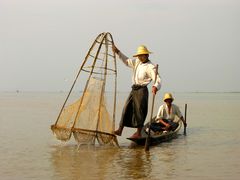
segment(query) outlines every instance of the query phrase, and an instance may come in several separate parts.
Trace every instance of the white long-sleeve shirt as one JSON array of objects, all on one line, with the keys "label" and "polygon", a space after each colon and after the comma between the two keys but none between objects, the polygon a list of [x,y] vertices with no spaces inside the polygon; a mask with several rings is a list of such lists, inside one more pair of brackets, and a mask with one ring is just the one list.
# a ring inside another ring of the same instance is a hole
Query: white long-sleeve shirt
[{"label": "white long-sleeve shirt", "polygon": [[[169,110],[168,106],[165,104],[164,104],[160,106],[157,114],[156,120],[160,118],[161,119],[166,119],[174,121],[178,121],[182,116],[182,114],[178,106],[174,104],[173,103],[169,112]],[[179,118],[177,119],[176,120],[176,115]]]},{"label": "white long-sleeve shirt", "polygon": [[[156,68],[152,62],[150,61],[143,63],[137,58],[135,59],[131,59],[126,56],[121,52],[118,53],[119,58],[123,61],[124,64],[133,69],[132,82],[134,84],[145,86],[146,86],[153,80],[155,80],[155,76]],[[161,87],[161,79],[159,75],[160,74],[157,74],[156,81],[154,85],[159,91]]]}]

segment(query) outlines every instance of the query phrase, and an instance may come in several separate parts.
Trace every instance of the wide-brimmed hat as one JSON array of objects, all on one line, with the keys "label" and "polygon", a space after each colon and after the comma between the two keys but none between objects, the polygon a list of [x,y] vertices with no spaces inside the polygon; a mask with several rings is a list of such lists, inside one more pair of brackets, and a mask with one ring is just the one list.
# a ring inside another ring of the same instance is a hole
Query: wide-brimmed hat
[{"label": "wide-brimmed hat", "polygon": [[167,99],[171,99],[173,102],[174,99],[171,93],[165,93],[163,100],[166,101]]},{"label": "wide-brimmed hat", "polygon": [[146,46],[142,45],[140,45],[137,50],[137,53],[134,55],[132,56],[135,57],[139,55],[148,54],[153,53],[149,51]]}]

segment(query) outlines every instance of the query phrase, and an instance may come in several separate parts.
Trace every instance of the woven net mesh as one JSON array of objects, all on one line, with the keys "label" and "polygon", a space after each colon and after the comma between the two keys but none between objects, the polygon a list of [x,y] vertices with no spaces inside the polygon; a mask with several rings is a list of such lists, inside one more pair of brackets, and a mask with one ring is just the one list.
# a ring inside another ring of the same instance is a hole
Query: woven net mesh
[{"label": "woven net mesh", "polygon": [[74,137],[76,141],[80,144],[93,144],[97,141],[100,144],[114,144],[117,138],[113,135],[114,127],[113,121],[108,112],[106,108],[105,101],[104,93],[102,93],[102,88],[104,81],[100,79],[94,78],[90,78],[89,84],[83,96],[79,100],[72,104],[64,108],[60,116],[56,126],[52,126],[52,129],[57,139],[64,141],[69,140],[71,136],[71,132],[73,132]]},{"label": "woven net mesh", "polygon": [[58,140],[64,141],[68,141],[71,137],[71,129],[68,129],[59,127],[52,125],[51,128],[55,136]]}]

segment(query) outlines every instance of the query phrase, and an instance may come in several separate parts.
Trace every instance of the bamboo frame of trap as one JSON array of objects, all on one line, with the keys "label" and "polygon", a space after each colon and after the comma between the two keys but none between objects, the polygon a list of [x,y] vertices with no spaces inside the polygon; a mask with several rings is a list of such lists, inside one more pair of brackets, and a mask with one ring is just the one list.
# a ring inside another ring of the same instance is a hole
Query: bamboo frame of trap
[{"label": "bamboo frame of trap", "polygon": [[[74,122],[71,129],[69,131],[69,136],[70,137],[66,138],[66,141],[70,139],[71,138],[71,134],[80,131],[84,131],[94,133],[95,133],[94,143],[95,145],[95,139],[97,138],[97,134],[100,133],[111,136],[114,138],[115,145],[119,146],[117,140],[117,139],[113,132],[113,134],[103,132],[99,132],[97,129],[99,121],[100,115],[99,111],[98,114],[98,120],[96,128],[96,131],[94,132],[92,130],[88,130],[79,128],[74,128],[77,118],[79,114],[80,108],[82,104],[89,82],[90,79],[93,74],[100,74],[104,75],[104,83],[106,80],[106,78],[108,74],[108,70],[112,72],[114,76],[114,95],[113,106],[114,104],[112,118],[113,116],[113,127],[114,125],[115,127],[116,107],[116,102],[117,80],[117,72],[116,55],[113,51],[113,55],[109,54],[108,50],[109,46],[115,45],[114,44],[114,43],[112,35],[108,32],[104,33],[99,34],[88,51],[88,52],[75,78],[73,83],[63,104],[59,113],[56,121],[54,125],[51,126],[52,131],[63,129],[61,130],[68,130],[67,128],[58,126],[57,124],[60,117],[76,83],[77,79],[78,79],[81,72],[82,71],[88,72],[89,74],[86,84],[84,88],[83,94],[79,104],[78,111],[75,117]],[[102,59],[98,58],[100,50],[103,44],[104,46],[105,44],[106,51],[104,59]],[[112,57],[114,62],[114,69],[108,68],[108,56]],[[100,67],[96,66],[95,65],[98,59],[99,60],[105,61],[105,63],[104,67]],[[93,57],[94,58],[93,62],[91,66],[84,66],[86,63],[89,57]],[[102,99],[105,88],[105,82],[101,90],[101,98],[99,104],[99,109],[102,103]],[[96,55],[95,56],[91,54],[91,53],[93,49],[98,42],[99,44]],[[93,70],[97,68],[105,69],[103,74],[95,71]],[[89,68],[91,70],[86,70]]]}]

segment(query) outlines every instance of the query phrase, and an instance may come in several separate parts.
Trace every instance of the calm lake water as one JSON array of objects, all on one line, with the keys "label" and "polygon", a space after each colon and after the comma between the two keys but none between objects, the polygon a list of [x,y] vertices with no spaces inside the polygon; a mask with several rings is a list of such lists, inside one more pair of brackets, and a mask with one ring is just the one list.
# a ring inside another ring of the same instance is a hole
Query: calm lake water
[{"label": "calm lake water", "polygon": [[[102,180],[109,179],[149,179],[153,180],[162,179],[211,179],[215,180],[224,179],[237,180],[240,176],[240,93],[174,93],[175,100],[174,103],[178,105],[184,115],[184,103],[188,104],[187,122],[188,120],[187,136],[183,136],[183,128],[180,132],[178,138],[166,143],[150,148],[150,152],[146,154],[142,147],[132,147],[131,142],[125,139],[135,131],[128,128],[124,129],[122,137],[118,138],[120,146],[120,148],[112,147],[86,146],[82,146],[78,149],[74,140],[64,143],[57,141],[50,130],[50,125],[55,123],[56,118],[66,96],[66,93],[23,93],[0,93],[0,136],[1,140],[0,157],[0,179],[8,180],[9,179],[55,179],[59,180],[80,179],[98,179]],[[116,128],[120,118],[122,107],[128,93],[119,93],[118,96],[119,101],[118,106]],[[162,92],[156,98],[156,102],[154,111],[155,115],[162,100]]]}]

